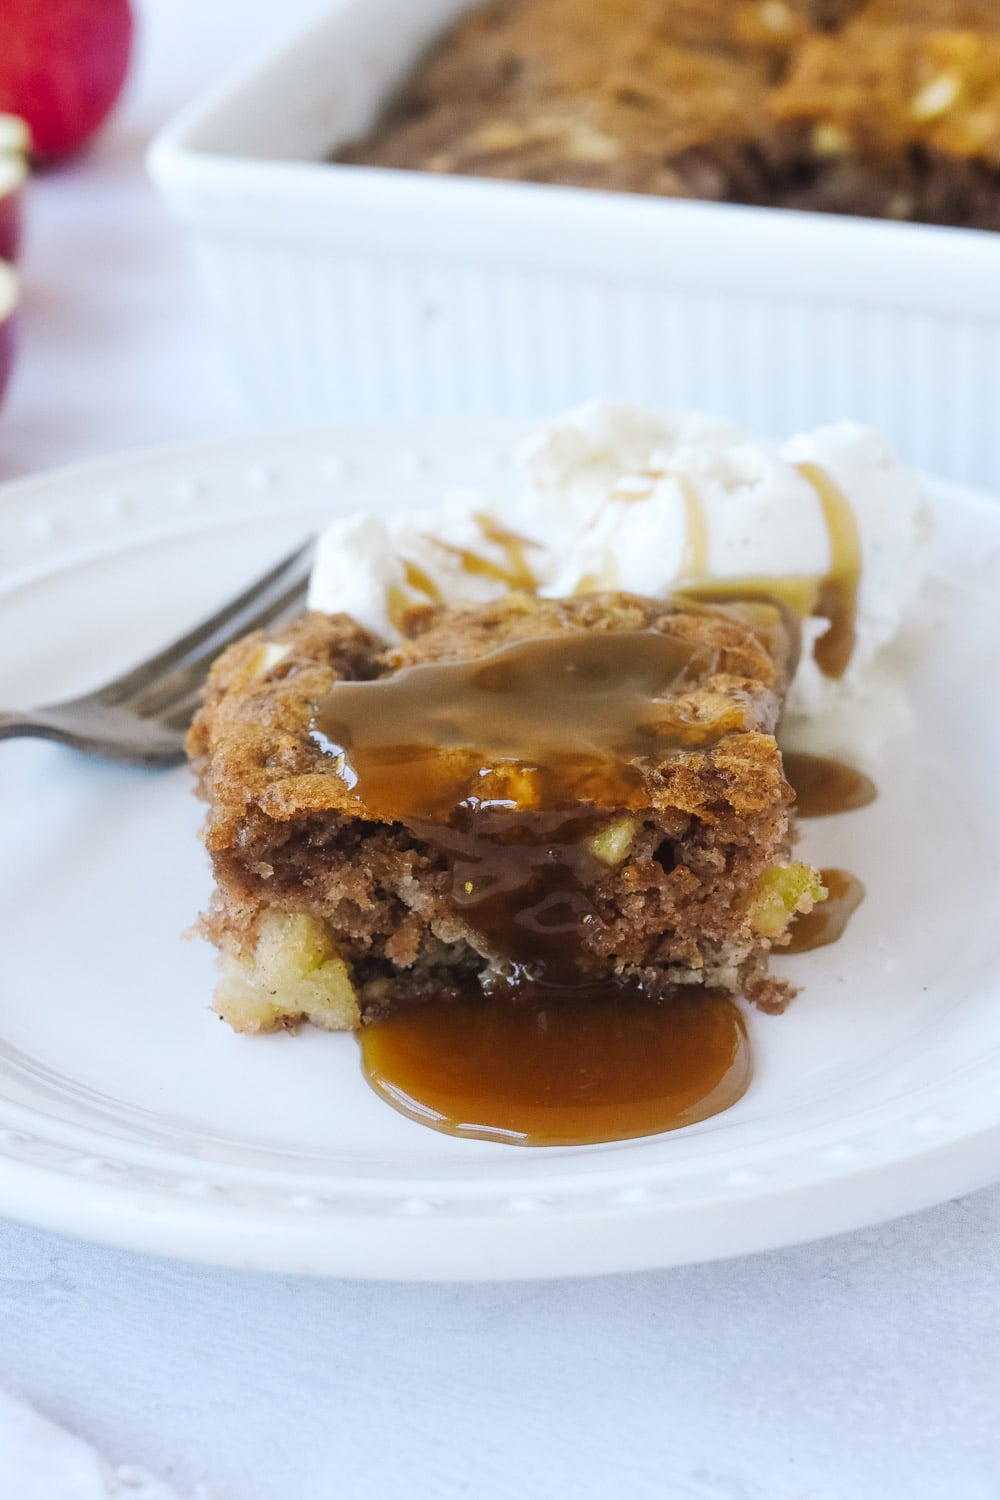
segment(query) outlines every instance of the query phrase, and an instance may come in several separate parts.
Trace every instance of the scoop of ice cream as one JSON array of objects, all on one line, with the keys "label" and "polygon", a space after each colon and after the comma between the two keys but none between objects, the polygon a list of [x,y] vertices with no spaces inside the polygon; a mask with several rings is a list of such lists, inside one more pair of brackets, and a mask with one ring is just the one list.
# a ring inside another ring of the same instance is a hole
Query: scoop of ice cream
[{"label": "scoop of ice cream", "polygon": [[[630,405],[603,403],[586,406],[536,433],[520,449],[522,482],[504,499],[471,492],[452,494],[433,512],[353,517],[335,523],[321,536],[309,602],[316,610],[348,612],[374,632],[393,639],[402,609],[414,602],[482,603],[518,587],[558,598],[593,589],[619,589],[658,598],[682,589],[775,592],[803,615],[803,654],[788,701],[793,712],[818,713],[854,688],[898,627],[902,612],[919,584],[929,511],[917,480],[878,434],[852,423],[839,423],[774,446],[752,442],[740,430],[699,415],[666,415]],[[832,629],[844,637],[840,654],[817,645]]]}]

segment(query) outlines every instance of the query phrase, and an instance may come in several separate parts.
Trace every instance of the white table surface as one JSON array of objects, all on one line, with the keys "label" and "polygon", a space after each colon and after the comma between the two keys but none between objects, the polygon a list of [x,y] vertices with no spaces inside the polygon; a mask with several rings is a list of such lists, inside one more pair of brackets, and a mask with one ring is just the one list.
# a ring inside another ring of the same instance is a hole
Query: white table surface
[{"label": "white table surface", "polygon": [[[1000,1494],[1000,1262],[1000,1187],[902,1221],[821,1244],[701,1268],[552,1285],[418,1287],[329,1283],[219,1272],[114,1252],[0,1221],[0,1376],[122,1463],[145,1464],[184,1488],[203,1480],[220,1500],[509,1500],[645,1500],[995,1500]],[[129,446],[234,431],[245,425],[177,239],[140,171],[148,135],[174,107],[234,59],[266,43],[318,7],[314,0],[145,0],[141,56],[124,109],[90,156],[33,184],[22,361],[0,424],[0,477]]]}]

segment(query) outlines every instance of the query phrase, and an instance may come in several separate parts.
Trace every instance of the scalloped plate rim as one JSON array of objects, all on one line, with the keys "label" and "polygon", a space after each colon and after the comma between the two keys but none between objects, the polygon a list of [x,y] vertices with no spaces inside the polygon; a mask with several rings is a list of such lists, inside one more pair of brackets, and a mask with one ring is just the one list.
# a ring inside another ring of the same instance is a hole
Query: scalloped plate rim
[{"label": "scalloped plate rim", "polygon": [[[32,1132],[30,1111],[0,1123],[0,1210],[37,1225],[132,1249],[240,1267],[378,1279],[480,1279],[575,1275],[666,1266],[773,1248],[880,1222],[977,1188],[1000,1176],[1000,1093],[995,1108],[964,1129],[931,1131],[919,1144],[881,1159],[847,1158],[804,1182],[769,1184],[766,1171],[736,1170],[728,1192],[700,1204],[632,1169],[594,1174],[560,1205],[529,1181],[521,1194],[508,1188],[502,1205],[485,1206],[472,1194],[465,1214],[439,1201],[455,1184],[427,1179],[373,1213],[379,1195],[349,1205],[324,1186],[287,1189],[283,1208],[228,1201],[226,1184],[194,1186],[189,1196],[116,1180],[120,1167],[100,1153],[102,1132],[82,1133],[74,1147]],[[195,499],[106,506],[94,535],[70,525],[19,524],[44,496],[71,512],[73,492],[93,486],[111,495],[130,479],[170,483],[200,463],[244,468],[249,461],[296,462],[308,451],[356,449],[375,433],[396,457],[461,431],[461,448],[503,443],[530,424],[505,421],[372,424],[304,429],[125,452],[9,483],[0,489],[0,609],[6,593],[58,569],[162,536],[178,539],[230,524],[237,513],[277,513],[268,475],[249,484],[256,498],[229,500],[198,520]],[[936,496],[985,514],[996,503],[976,490],[932,480]],[[30,554],[27,567],[8,560],[4,546],[15,533]],[[602,1204],[586,1201],[603,1175],[614,1184]],[[351,484],[334,479],[321,504]],[[736,1210],[738,1230],[723,1222]]]}]

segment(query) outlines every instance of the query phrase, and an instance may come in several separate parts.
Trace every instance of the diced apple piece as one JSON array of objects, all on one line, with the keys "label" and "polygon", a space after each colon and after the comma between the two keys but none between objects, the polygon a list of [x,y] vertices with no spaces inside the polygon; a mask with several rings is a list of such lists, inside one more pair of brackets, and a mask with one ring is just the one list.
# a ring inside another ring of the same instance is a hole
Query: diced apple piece
[{"label": "diced apple piece", "polygon": [[589,847],[597,859],[608,866],[618,866],[625,860],[631,848],[635,831],[635,824],[633,818],[625,817],[610,823],[589,840]]},{"label": "diced apple piece", "polygon": [[759,877],[747,907],[747,915],[751,925],[757,933],[764,937],[775,938],[782,935],[795,913],[811,911],[813,905],[826,900],[827,892],[816,871],[804,863],[797,862],[786,866],[769,868]]},{"label": "diced apple piece", "polygon": [[264,915],[253,952],[224,952],[220,963],[221,975],[215,994],[215,1009],[236,1031],[253,1032],[268,1031],[306,1019],[319,1028],[337,1030],[354,1029],[360,1021],[356,997],[347,966],[339,956],[324,924],[307,915],[270,911]]},{"label": "diced apple piece", "polygon": [[252,676],[263,679],[278,665],[287,658],[291,650],[291,646],[287,644],[281,644],[265,640],[248,664],[248,670]]}]

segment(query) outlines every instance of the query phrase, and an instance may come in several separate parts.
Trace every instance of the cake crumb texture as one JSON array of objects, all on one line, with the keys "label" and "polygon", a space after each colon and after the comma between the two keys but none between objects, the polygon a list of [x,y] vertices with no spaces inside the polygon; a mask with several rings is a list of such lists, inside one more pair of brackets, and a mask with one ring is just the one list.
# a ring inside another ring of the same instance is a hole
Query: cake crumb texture
[{"label": "cake crumb texture", "polygon": [[[204,835],[217,886],[202,928],[224,955],[216,1008],[239,1030],[268,1030],[305,1020],[332,1029],[350,1029],[391,1009],[477,981],[486,988],[503,988],[509,967],[451,900],[448,869],[440,851],[401,823],[380,821],[352,792],[311,730],[316,710],[337,681],[371,681],[406,667],[484,657],[514,641],[579,632],[654,630],[687,642],[699,667],[670,708],[726,725],[718,741],[644,763],[640,808],[612,808],[589,839],[597,875],[591,892],[596,918],[585,931],[587,978],[638,982],[655,995],[682,984],[745,993],[766,1009],[780,1009],[792,991],[767,975],[767,954],[783,941],[782,892],[788,917],[811,906],[817,888],[790,859],[789,789],[773,733],[791,656],[778,628],[755,634],[737,608],[725,611],[609,593],[549,601],[515,594],[487,607],[454,609],[442,605],[410,610],[402,642],[389,647],[344,616],[311,615],[231,647],[214,666],[187,747],[208,811]],[[774,885],[774,870],[793,872]]]},{"label": "cake crumb texture", "polygon": [[429,51],[368,136],[339,150],[336,160],[356,163],[772,206],[792,207],[987,228],[1000,228],[1000,6],[993,0],[683,0],[496,0],[463,16]]}]

